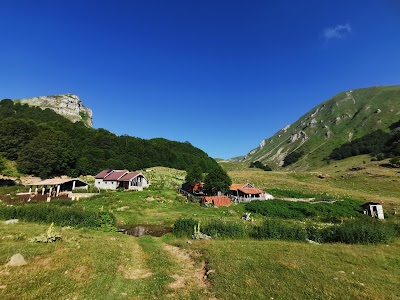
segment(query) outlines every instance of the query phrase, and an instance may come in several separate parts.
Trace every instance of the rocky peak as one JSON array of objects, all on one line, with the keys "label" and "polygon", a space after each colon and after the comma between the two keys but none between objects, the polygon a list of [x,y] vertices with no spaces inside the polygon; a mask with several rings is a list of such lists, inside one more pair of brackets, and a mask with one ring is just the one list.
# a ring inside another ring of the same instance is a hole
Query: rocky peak
[{"label": "rocky peak", "polygon": [[44,109],[48,108],[65,117],[73,122],[83,121],[88,127],[92,127],[92,110],[84,106],[82,102],[77,95],[69,94],[61,94],[63,95],[41,96],[37,97],[20,99],[16,101],[22,104],[26,104],[30,106],[35,106]]}]

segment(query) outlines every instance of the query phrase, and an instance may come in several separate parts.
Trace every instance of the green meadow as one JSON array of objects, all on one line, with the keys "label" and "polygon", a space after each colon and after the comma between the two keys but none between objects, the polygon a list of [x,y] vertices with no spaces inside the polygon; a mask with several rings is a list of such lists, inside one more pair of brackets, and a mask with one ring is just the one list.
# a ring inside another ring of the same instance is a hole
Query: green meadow
[{"label": "green meadow", "polygon": [[[400,299],[400,260],[399,215],[395,213],[400,201],[400,192],[398,186],[399,174],[395,170],[383,168],[372,162],[363,163],[363,159],[330,166],[315,172],[269,172],[232,166],[227,167],[233,182],[250,182],[282,198],[290,196],[332,198],[336,201],[383,201],[386,217],[382,224],[390,224],[397,228],[397,236],[384,242],[365,244],[321,243],[275,238],[255,238],[247,232],[264,225],[266,221],[304,227],[311,223],[317,226],[334,226],[314,216],[303,218],[282,218],[270,215],[261,210],[251,214],[252,222],[239,219],[248,207],[244,204],[216,208],[203,206],[188,201],[175,191],[185,175],[180,171],[162,168],[151,171],[153,186],[142,192],[104,192],[92,198],[79,200],[72,203],[28,204],[14,203],[12,208],[29,205],[33,211],[41,211],[41,206],[52,205],[71,214],[53,214],[58,218],[75,218],[73,213],[95,213],[94,222],[105,222],[103,212],[111,213],[115,218],[113,225],[104,227],[67,226],[55,222],[55,231],[62,236],[62,240],[52,243],[31,243],[30,239],[45,233],[50,222],[24,222],[25,214],[18,224],[7,225],[0,221],[0,299]],[[222,228],[228,232],[245,228],[244,233],[233,237],[218,235],[214,238],[197,240],[189,236],[179,237],[171,233],[158,237],[147,236],[135,237],[116,232],[116,228],[127,228],[136,224],[157,224],[172,228],[178,218],[192,219],[199,223],[202,231],[215,232]],[[13,268],[7,264],[11,256],[21,252],[28,264]],[[7,203],[0,203],[0,215],[4,220]],[[314,205],[307,203],[289,206],[307,212],[301,205]],[[349,172],[350,167],[363,166],[361,170]],[[336,226],[354,217],[346,215]],[[6,191],[12,193],[21,188],[17,187]],[[329,175],[322,179],[317,176],[321,173]]]}]

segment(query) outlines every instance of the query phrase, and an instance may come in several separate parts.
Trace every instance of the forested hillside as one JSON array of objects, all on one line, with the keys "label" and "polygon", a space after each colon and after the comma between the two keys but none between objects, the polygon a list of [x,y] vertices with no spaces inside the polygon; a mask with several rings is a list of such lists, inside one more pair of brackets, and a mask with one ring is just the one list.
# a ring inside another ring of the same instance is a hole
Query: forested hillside
[{"label": "forested hillside", "polygon": [[204,172],[214,168],[219,168],[218,164],[203,151],[193,146],[188,142],[182,143],[159,138],[147,140],[124,135],[118,136],[104,129],[94,129],[86,127],[82,122],[73,123],[63,117],[48,109],[43,110],[39,108],[22,105],[7,99],[0,101],[0,162],[2,157],[16,162],[18,170],[22,173],[37,175],[43,178],[49,176],[66,174],[72,176],[95,174],[101,170],[107,168],[135,170],[155,166],[162,166],[180,169],[186,169],[192,165],[199,165]]}]

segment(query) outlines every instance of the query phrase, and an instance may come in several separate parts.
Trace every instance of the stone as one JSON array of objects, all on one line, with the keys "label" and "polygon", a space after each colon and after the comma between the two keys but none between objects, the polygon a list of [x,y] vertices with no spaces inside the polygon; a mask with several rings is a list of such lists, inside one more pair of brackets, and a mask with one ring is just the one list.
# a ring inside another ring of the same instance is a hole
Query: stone
[{"label": "stone", "polygon": [[13,224],[15,224],[19,222],[19,219],[11,219],[4,221],[4,224],[8,225]]},{"label": "stone", "polygon": [[82,102],[77,95],[69,94],[61,94],[63,95],[41,96],[37,97],[20,99],[15,101],[17,102],[31,106],[39,107],[44,110],[44,109],[48,108],[63,116],[73,122],[82,121],[87,127],[92,127],[92,111],[84,106]]},{"label": "stone", "polygon": [[27,264],[27,263],[24,258],[20,253],[16,253],[18,254],[15,254],[11,257],[9,262],[7,264],[8,266],[17,267],[22,266]]}]

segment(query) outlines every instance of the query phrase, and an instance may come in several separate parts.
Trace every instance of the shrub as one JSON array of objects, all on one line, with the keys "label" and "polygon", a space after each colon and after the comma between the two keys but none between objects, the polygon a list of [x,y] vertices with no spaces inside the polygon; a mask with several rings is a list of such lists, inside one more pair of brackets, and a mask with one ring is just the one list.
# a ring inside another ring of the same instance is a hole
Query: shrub
[{"label": "shrub", "polygon": [[259,239],[269,239],[290,240],[299,240],[303,241],[307,239],[307,234],[306,229],[299,225],[287,223],[280,220],[267,220],[260,226],[255,227],[254,232],[250,235],[254,238]]},{"label": "shrub", "polygon": [[194,233],[194,228],[198,223],[199,222],[191,218],[180,218],[175,221],[173,231],[174,235],[178,236],[179,237],[191,237]]},{"label": "shrub", "polygon": [[85,210],[78,207],[61,205],[57,205],[46,203],[39,203],[35,204],[29,204],[10,206],[0,206],[0,219],[19,219],[23,221],[43,223],[54,223],[60,226],[84,227],[95,228],[99,227],[105,229],[109,229],[115,225],[115,218],[111,212],[101,212],[97,213],[94,211]]},{"label": "shrub", "polygon": [[202,232],[213,237],[224,238],[244,238],[250,236],[247,227],[243,224],[232,222],[226,222],[218,220],[214,220],[207,223],[202,226]]},{"label": "shrub", "polygon": [[339,221],[343,218],[362,216],[360,213],[360,202],[352,200],[341,201],[337,201],[333,203],[316,203],[296,202],[277,200],[270,200],[268,201],[254,201],[246,204],[246,210],[266,216],[271,217],[275,217],[289,219],[297,219],[299,220],[307,218],[313,218],[333,222]]},{"label": "shrub", "polygon": [[396,230],[393,224],[384,222],[371,218],[364,218],[357,220],[352,220],[339,225],[335,225],[321,229],[321,238],[323,242],[340,242],[350,244],[366,244],[383,243],[388,242],[396,236]]}]

